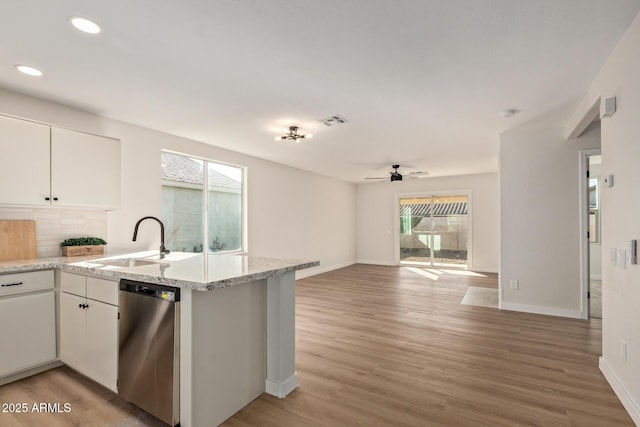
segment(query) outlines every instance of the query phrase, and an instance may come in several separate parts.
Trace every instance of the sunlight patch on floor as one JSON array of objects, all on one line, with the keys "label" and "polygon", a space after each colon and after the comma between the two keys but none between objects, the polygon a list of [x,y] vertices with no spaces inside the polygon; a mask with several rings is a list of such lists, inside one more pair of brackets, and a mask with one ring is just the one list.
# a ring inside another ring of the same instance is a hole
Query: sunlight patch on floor
[{"label": "sunlight patch on floor", "polygon": [[[440,269],[439,271],[440,271],[447,274],[463,276],[478,277],[487,277],[486,275],[474,272],[473,271],[461,270]],[[433,271],[435,270],[431,270],[429,271]]]},{"label": "sunlight patch on floor", "polygon": [[482,274],[470,271],[462,270],[437,269],[429,268],[404,267],[402,268],[404,269],[423,276],[428,278],[432,280],[438,280],[439,276],[444,275],[452,275],[472,277],[488,277]]},{"label": "sunlight patch on floor", "polygon": [[423,269],[412,267],[403,267],[404,269],[423,276],[426,277],[431,280],[438,280],[439,276],[438,274],[425,270],[427,269]]},{"label": "sunlight patch on floor", "polygon": [[461,304],[465,305],[469,305],[492,308],[498,308],[498,289],[487,288],[470,286],[462,299]]}]

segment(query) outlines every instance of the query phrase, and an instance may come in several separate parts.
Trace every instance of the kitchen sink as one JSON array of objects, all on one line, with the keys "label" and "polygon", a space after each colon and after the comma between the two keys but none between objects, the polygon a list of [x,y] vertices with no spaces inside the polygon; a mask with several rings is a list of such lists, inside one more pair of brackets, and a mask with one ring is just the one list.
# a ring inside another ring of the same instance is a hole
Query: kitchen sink
[{"label": "kitchen sink", "polygon": [[161,261],[143,259],[131,258],[122,258],[118,259],[108,259],[91,261],[94,263],[108,266],[119,267],[125,267],[129,268],[141,266],[152,265],[159,265],[168,264],[168,263]]}]

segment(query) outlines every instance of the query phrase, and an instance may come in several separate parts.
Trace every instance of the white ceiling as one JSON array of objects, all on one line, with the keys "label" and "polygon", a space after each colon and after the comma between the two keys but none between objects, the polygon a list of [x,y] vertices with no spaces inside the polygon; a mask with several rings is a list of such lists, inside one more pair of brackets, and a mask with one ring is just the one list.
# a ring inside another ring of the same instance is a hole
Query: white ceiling
[{"label": "white ceiling", "polygon": [[[0,9],[0,86],[113,118],[323,174],[361,183],[366,176],[385,176],[392,162],[411,166],[400,171],[429,170],[431,177],[497,171],[497,141],[501,132],[583,94],[640,8],[640,0],[243,0],[140,0],[118,1],[92,0],[3,0]],[[67,23],[72,14],[95,19],[104,29],[97,37],[79,33]],[[315,137],[300,144],[273,141],[275,136],[292,123]],[[38,79],[17,73],[13,64],[28,64],[41,69],[46,74]],[[317,120],[339,113],[350,123],[327,128]],[[517,106],[523,113],[511,118],[500,117],[500,110]]]}]

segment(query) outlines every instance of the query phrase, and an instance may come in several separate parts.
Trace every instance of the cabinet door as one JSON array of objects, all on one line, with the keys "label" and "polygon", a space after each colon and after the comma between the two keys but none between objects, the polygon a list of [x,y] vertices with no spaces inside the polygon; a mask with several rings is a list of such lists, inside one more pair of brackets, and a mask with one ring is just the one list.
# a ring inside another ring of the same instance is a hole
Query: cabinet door
[{"label": "cabinet door", "polygon": [[95,381],[117,393],[118,334],[118,307],[96,301],[88,300],[86,338],[86,353],[88,370],[86,374]]},{"label": "cabinet door", "polygon": [[49,205],[50,187],[50,126],[0,115],[0,176],[0,204],[19,205]]},{"label": "cabinet door", "polygon": [[118,209],[120,204],[120,141],[108,138],[60,128],[51,127],[51,195],[54,205],[74,207],[90,207],[108,209]]},{"label": "cabinet door", "polygon": [[86,303],[86,299],[81,297],[63,292],[61,292],[59,301],[60,337],[60,360],[72,368],[86,375],[86,369],[85,364],[87,359],[85,347],[86,325],[86,310],[81,307]]},{"label": "cabinet door", "polygon": [[55,318],[55,300],[53,291],[17,296],[0,300],[0,325],[2,325],[2,346],[0,346],[0,376],[42,364],[56,359]]}]

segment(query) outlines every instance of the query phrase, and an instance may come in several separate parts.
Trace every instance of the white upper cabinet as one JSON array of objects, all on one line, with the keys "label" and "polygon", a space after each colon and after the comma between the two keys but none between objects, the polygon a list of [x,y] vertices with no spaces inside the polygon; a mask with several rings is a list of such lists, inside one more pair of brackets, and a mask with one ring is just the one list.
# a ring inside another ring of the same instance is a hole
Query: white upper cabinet
[{"label": "white upper cabinet", "polygon": [[86,207],[110,209],[117,209],[120,205],[120,142],[113,139],[56,127],[51,127],[51,197],[53,205],[73,207]]},{"label": "white upper cabinet", "polygon": [[27,205],[49,205],[50,187],[50,126],[0,115],[0,203],[4,204]]},{"label": "white upper cabinet", "polygon": [[0,205],[33,206],[47,206],[100,209],[111,210],[120,208],[121,162],[121,149],[119,140],[0,115]]}]

